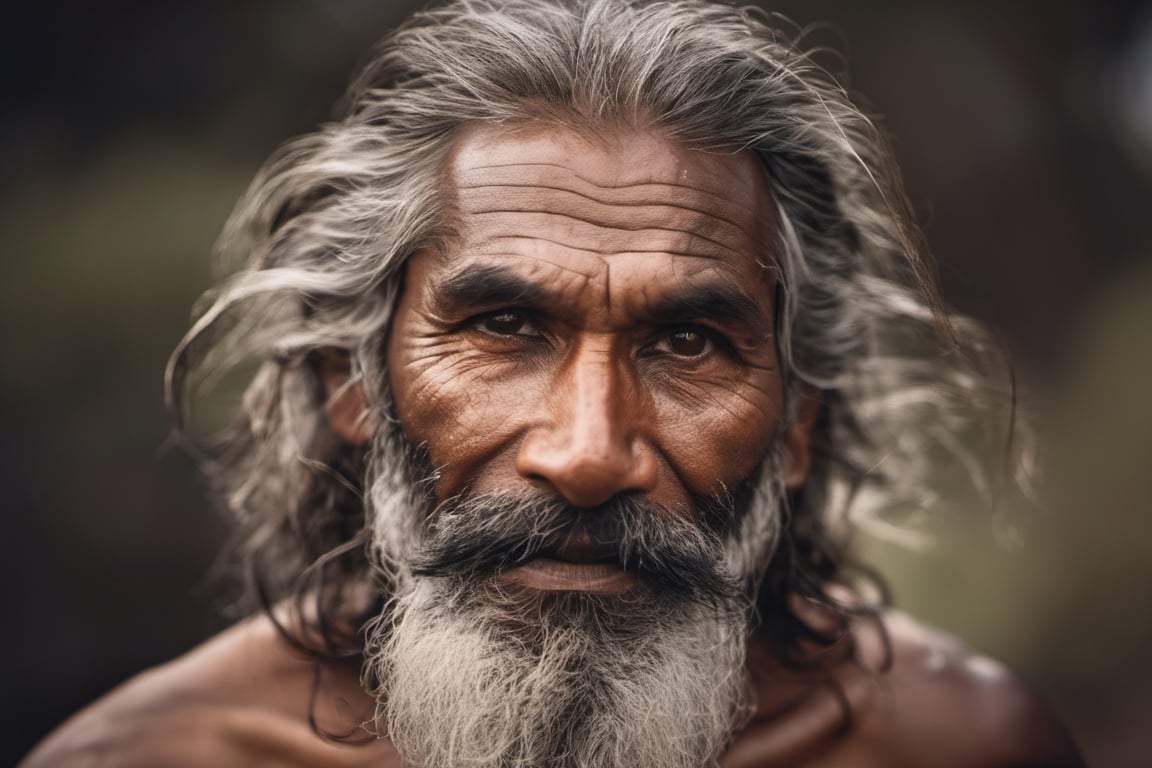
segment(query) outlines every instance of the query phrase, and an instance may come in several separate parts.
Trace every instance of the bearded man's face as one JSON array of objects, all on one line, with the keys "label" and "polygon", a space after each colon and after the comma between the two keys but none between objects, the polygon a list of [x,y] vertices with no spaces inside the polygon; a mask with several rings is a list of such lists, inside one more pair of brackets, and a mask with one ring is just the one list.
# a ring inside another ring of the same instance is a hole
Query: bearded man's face
[{"label": "bearded man's face", "polygon": [[549,124],[472,127],[459,135],[444,167],[445,209],[454,233],[443,250],[416,252],[409,261],[386,352],[390,382],[404,438],[427,458],[429,504],[397,505],[394,474],[382,473],[372,491],[376,549],[395,581],[395,598],[370,647],[387,734],[410,761],[421,766],[702,766],[714,761],[746,707],[745,655],[749,592],[772,550],[780,489],[802,482],[807,464],[807,430],[783,424],[783,393],[772,326],[774,215],[765,174],[753,155],[696,152],[650,131],[581,133]]}]

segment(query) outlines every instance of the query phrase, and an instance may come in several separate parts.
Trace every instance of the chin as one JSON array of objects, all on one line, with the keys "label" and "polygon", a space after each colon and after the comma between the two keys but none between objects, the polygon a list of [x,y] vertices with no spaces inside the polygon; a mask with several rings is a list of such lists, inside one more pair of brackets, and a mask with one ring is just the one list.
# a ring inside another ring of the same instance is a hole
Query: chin
[{"label": "chin", "polygon": [[378,682],[378,716],[393,744],[406,759],[425,768],[535,766],[619,768],[695,768],[714,765],[732,733],[750,715],[750,686],[743,666],[748,626],[741,606],[688,601],[642,581],[619,593],[535,589],[494,579],[419,578],[393,605],[390,620],[380,622],[369,644],[369,664]]}]

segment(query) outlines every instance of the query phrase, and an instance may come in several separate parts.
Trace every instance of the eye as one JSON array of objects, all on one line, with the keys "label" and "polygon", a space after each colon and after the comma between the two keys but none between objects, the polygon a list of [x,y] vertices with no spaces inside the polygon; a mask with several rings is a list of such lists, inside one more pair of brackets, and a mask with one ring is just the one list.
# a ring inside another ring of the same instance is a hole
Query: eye
[{"label": "eye", "polygon": [[654,347],[656,351],[679,357],[690,358],[700,358],[708,355],[715,351],[717,345],[713,334],[701,328],[689,327],[673,330],[658,340]]},{"label": "eye", "polygon": [[539,331],[533,324],[526,313],[514,310],[501,310],[479,316],[472,321],[472,326],[478,330],[489,335],[511,337],[537,337],[541,335]]}]

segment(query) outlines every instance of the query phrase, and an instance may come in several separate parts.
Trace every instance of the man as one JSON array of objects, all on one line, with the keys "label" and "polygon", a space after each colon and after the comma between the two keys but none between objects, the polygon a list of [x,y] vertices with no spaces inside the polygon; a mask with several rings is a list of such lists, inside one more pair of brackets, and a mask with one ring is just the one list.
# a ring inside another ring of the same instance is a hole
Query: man
[{"label": "man", "polygon": [[694,2],[466,0],[417,16],[390,38],[352,89],[344,119],[287,146],[258,177],[221,242],[244,262],[173,355],[169,394],[182,431],[200,382],[241,360],[263,359],[235,428],[204,462],[243,527],[242,558],[264,610],[174,662],[131,681],[69,722],[27,759],[27,765],[79,765],[684,766],[1003,766],[1080,764],[1068,738],[1004,669],[875,602],[874,593],[850,574],[836,518],[846,509],[905,502],[924,493],[929,460],[944,454],[972,463],[957,437],[995,418],[998,394],[978,329],[942,313],[883,140],[831,79],[748,11]]}]

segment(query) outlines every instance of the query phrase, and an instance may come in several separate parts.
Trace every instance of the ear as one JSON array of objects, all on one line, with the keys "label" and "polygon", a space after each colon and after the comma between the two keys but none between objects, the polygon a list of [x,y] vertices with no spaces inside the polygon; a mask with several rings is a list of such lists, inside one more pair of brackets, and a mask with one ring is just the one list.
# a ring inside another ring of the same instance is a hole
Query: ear
[{"label": "ear", "polygon": [[811,463],[811,455],[810,450],[812,431],[821,407],[821,401],[818,391],[806,386],[801,386],[797,396],[794,421],[785,434],[784,480],[787,491],[796,491],[806,482]]},{"label": "ear", "polygon": [[348,445],[360,447],[368,443],[372,433],[365,394],[360,381],[351,382],[351,364],[347,353],[343,350],[327,349],[319,352],[318,372],[325,397],[325,410],[330,430]]}]

